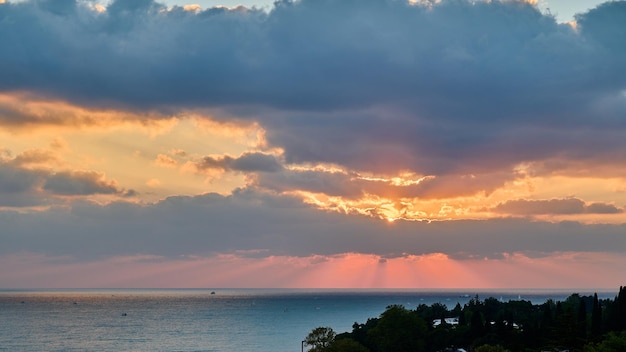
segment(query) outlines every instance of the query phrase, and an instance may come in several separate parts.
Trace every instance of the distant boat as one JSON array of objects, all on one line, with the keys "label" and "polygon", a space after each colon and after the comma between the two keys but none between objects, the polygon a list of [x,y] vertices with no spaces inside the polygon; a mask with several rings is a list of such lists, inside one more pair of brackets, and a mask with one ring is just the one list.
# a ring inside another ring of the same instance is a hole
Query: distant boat
[{"label": "distant boat", "polygon": [[213,291],[209,294],[214,295],[215,295],[215,291]]}]

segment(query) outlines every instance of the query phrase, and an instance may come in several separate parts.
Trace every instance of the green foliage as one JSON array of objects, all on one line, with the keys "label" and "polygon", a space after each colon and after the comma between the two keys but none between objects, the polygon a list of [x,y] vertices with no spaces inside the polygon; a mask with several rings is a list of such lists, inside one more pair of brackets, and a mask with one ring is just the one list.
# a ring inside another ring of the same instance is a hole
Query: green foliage
[{"label": "green foliage", "polygon": [[425,339],[427,331],[427,327],[425,321],[414,312],[410,311],[399,305],[388,306],[386,311],[382,313],[376,327],[369,332],[372,337],[379,352],[414,352],[425,351]]},{"label": "green foliage", "polygon": [[609,333],[601,343],[587,345],[584,350],[586,352],[622,352],[626,351],[626,331],[622,331],[619,333],[613,332]]},{"label": "green foliage", "polygon": [[450,313],[445,305],[441,303],[435,303],[430,306],[424,305],[426,304],[421,304],[416,308],[416,312],[420,317],[426,321],[428,325],[431,325],[434,320],[441,320],[450,317]]},{"label": "green foliage", "polygon": [[372,337],[370,331],[374,329],[378,323],[379,319],[377,318],[369,318],[365,324],[353,323],[353,330],[350,336],[353,339],[366,347],[370,350],[375,351],[375,344]]},{"label": "green foliage", "polygon": [[473,350],[475,351],[473,352],[510,352],[510,350],[506,349],[500,345],[482,345]]},{"label": "green foliage", "polygon": [[369,350],[364,346],[358,342],[352,339],[348,338],[344,338],[340,339],[338,338],[327,348],[323,352],[368,352]]},{"label": "green foliage", "polygon": [[319,327],[312,330],[307,336],[304,341],[307,346],[312,346],[308,351],[315,352],[325,352],[335,339],[336,335],[332,328],[328,327]]},{"label": "green foliage", "polygon": [[582,322],[577,319],[578,315],[583,314],[579,309],[581,302],[579,294],[573,294],[567,298],[565,302],[557,302],[553,326],[551,327],[550,344],[563,349],[573,349],[578,350],[584,345],[586,336],[584,324],[581,328],[581,325],[585,323],[584,317]]},{"label": "green foliage", "polygon": [[[575,352],[626,352],[626,288],[620,286],[620,292],[615,299],[599,300],[597,296],[581,296],[575,293],[562,302],[547,301],[543,304],[534,305],[529,301],[520,300],[503,302],[491,297],[482,301],[475,297],[462,307],[458,303],[452,311],[439,302],[429,306],[422,304],[412,311],[400,305],[389,306],[378,318],[371,318],[364,324],[354,323],[352,332],[336,336],[331,328],[317,328],[307,336],[306,341],[313,352],[428,352],[455,351],[457,346],[477,352],[546,351],[569,350]],[[444,323],[443,318],[458,318],[458,324]]]}]

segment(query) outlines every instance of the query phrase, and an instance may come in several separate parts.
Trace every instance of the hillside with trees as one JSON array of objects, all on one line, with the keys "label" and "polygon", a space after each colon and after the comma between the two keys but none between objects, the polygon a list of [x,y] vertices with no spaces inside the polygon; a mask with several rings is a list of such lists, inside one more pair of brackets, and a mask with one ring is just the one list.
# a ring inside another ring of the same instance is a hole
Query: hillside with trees
[{"label": "hillside with trees", "polygon": [[364,323],[354,323],[351,332],[336,334],[330,327],[317,327],[306,338],[304,343],[311,352],[441,352],[471,351],[480,352],[523,352],[546,351],[595,352],[626,352],[626,287],[620,287],[618,295],[613,299],[598,299],[597,293],[592,296],[571,295],[563,301],[549,300],[542,304],[533,304],[529,301],[521,300],[501,301],[492,297],[481,300],[477,296],[462,307],[459,303],[451,309],[439,302],[429,306],[422,304],[411,310],[399,304],[390,306],[378,317],[369,319]]}]

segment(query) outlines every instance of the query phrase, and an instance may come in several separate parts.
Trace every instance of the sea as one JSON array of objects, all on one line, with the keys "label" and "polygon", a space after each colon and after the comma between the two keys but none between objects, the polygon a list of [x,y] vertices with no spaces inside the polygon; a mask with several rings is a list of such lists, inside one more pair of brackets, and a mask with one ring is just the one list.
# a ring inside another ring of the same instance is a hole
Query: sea
[{"label": "sea", "polygon": [[457,303],[464,304],[477,295],[480,300],[491,297],[506,301],[523,299],[538,305],[550,299],[557,301],[566,299],[570,294],[592,295],[596,291],[600,298],[614,298],[617,292],[585,290],[500,290],[482,291],[460,290],[364,290],[308,289],[74,289],[70,290],[0,290],[0,351],[98,351],[163,351],[260,352],[297,352],[303,350],[302,341],[310,331],[317,327],[330,327],[338,333],[351,331],[353,323],[365,323],[367,319],[377,317],[390,305],[402,305],[409,309],[414,309],[421,304],[443,303],[451,310]]}]

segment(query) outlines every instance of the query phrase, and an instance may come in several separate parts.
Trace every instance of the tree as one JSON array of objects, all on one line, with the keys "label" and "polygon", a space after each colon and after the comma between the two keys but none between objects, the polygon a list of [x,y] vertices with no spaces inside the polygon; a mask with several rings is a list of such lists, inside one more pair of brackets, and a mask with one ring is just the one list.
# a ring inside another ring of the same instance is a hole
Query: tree
[{"label": "tree", "polygon": [[393,305],[388,307],[386,311],[382,313],[378,322],[374,329],[369,331],[379,352],[419,352],[425,350],[425,339],[427,332],[426,322],[415,312],[410,311],[399,305]]},{"label": "tree", "polygon": [[506,349],[500,345],[486,345],[488,344],[477,347],[474,351],[477,352],[511,352],[507,349]]},{"label": "tree", "polygon": [[308,351],[315,352],[321,352],[326,350],[332,343],[335,340],[336,334],[332,328],[328,327],[317,327],[310,332],[306,337],[304,341],[307,346],[313,346]]},{"label": "tree", "polygon": [[577,327],[578,336],[583,339],[586,335],[587,314],[585,304],[585,302],[581,299],[579,302],[577,317]]},{"label": "tree", "polygon": [[463,309],[460,304],[460,303],[457,302],[457,303],[451,312],[451,315],[454,317],[458,317],[459,319],[462,314]]},{"label": "tree", "polygon": [[485,322],[483,321],[483,317],[481,312],[477,310],[472,313],[470,321],[470,325],[469,334],[472,339],[476,339],[483,336],[485,333]]},{"label": "tree", "polygon": [[376,326],[378,324],[379,318],[369,318],[365,324],[359,324],[355,322],[352,327],[353,327],[352,332],[347,336],[350,338],[358,342],[370,350],[375,351],[375,344],[373,340],[371,330],[373,330]]},{"label": "tree", "polygon": [[370,352],[366,347],[354,340],[349,338],[338,338],[332,342],[330,346],[323,351],[332,352]]},{"label": "tree", "polygon": [[595,345],[594,344],[586,345],[584,351],[587,352],[621,352],[626,351],[626,331],[622,331],[621,333],[612,332],[608,334],[604,340],[600,343]]},{"label": "tree", "polygon": [[600,335],[602,330],[602,310],[599,302],[597,293],[594,293],[593,304],[591,319],[591,334],[594,338]]}]

